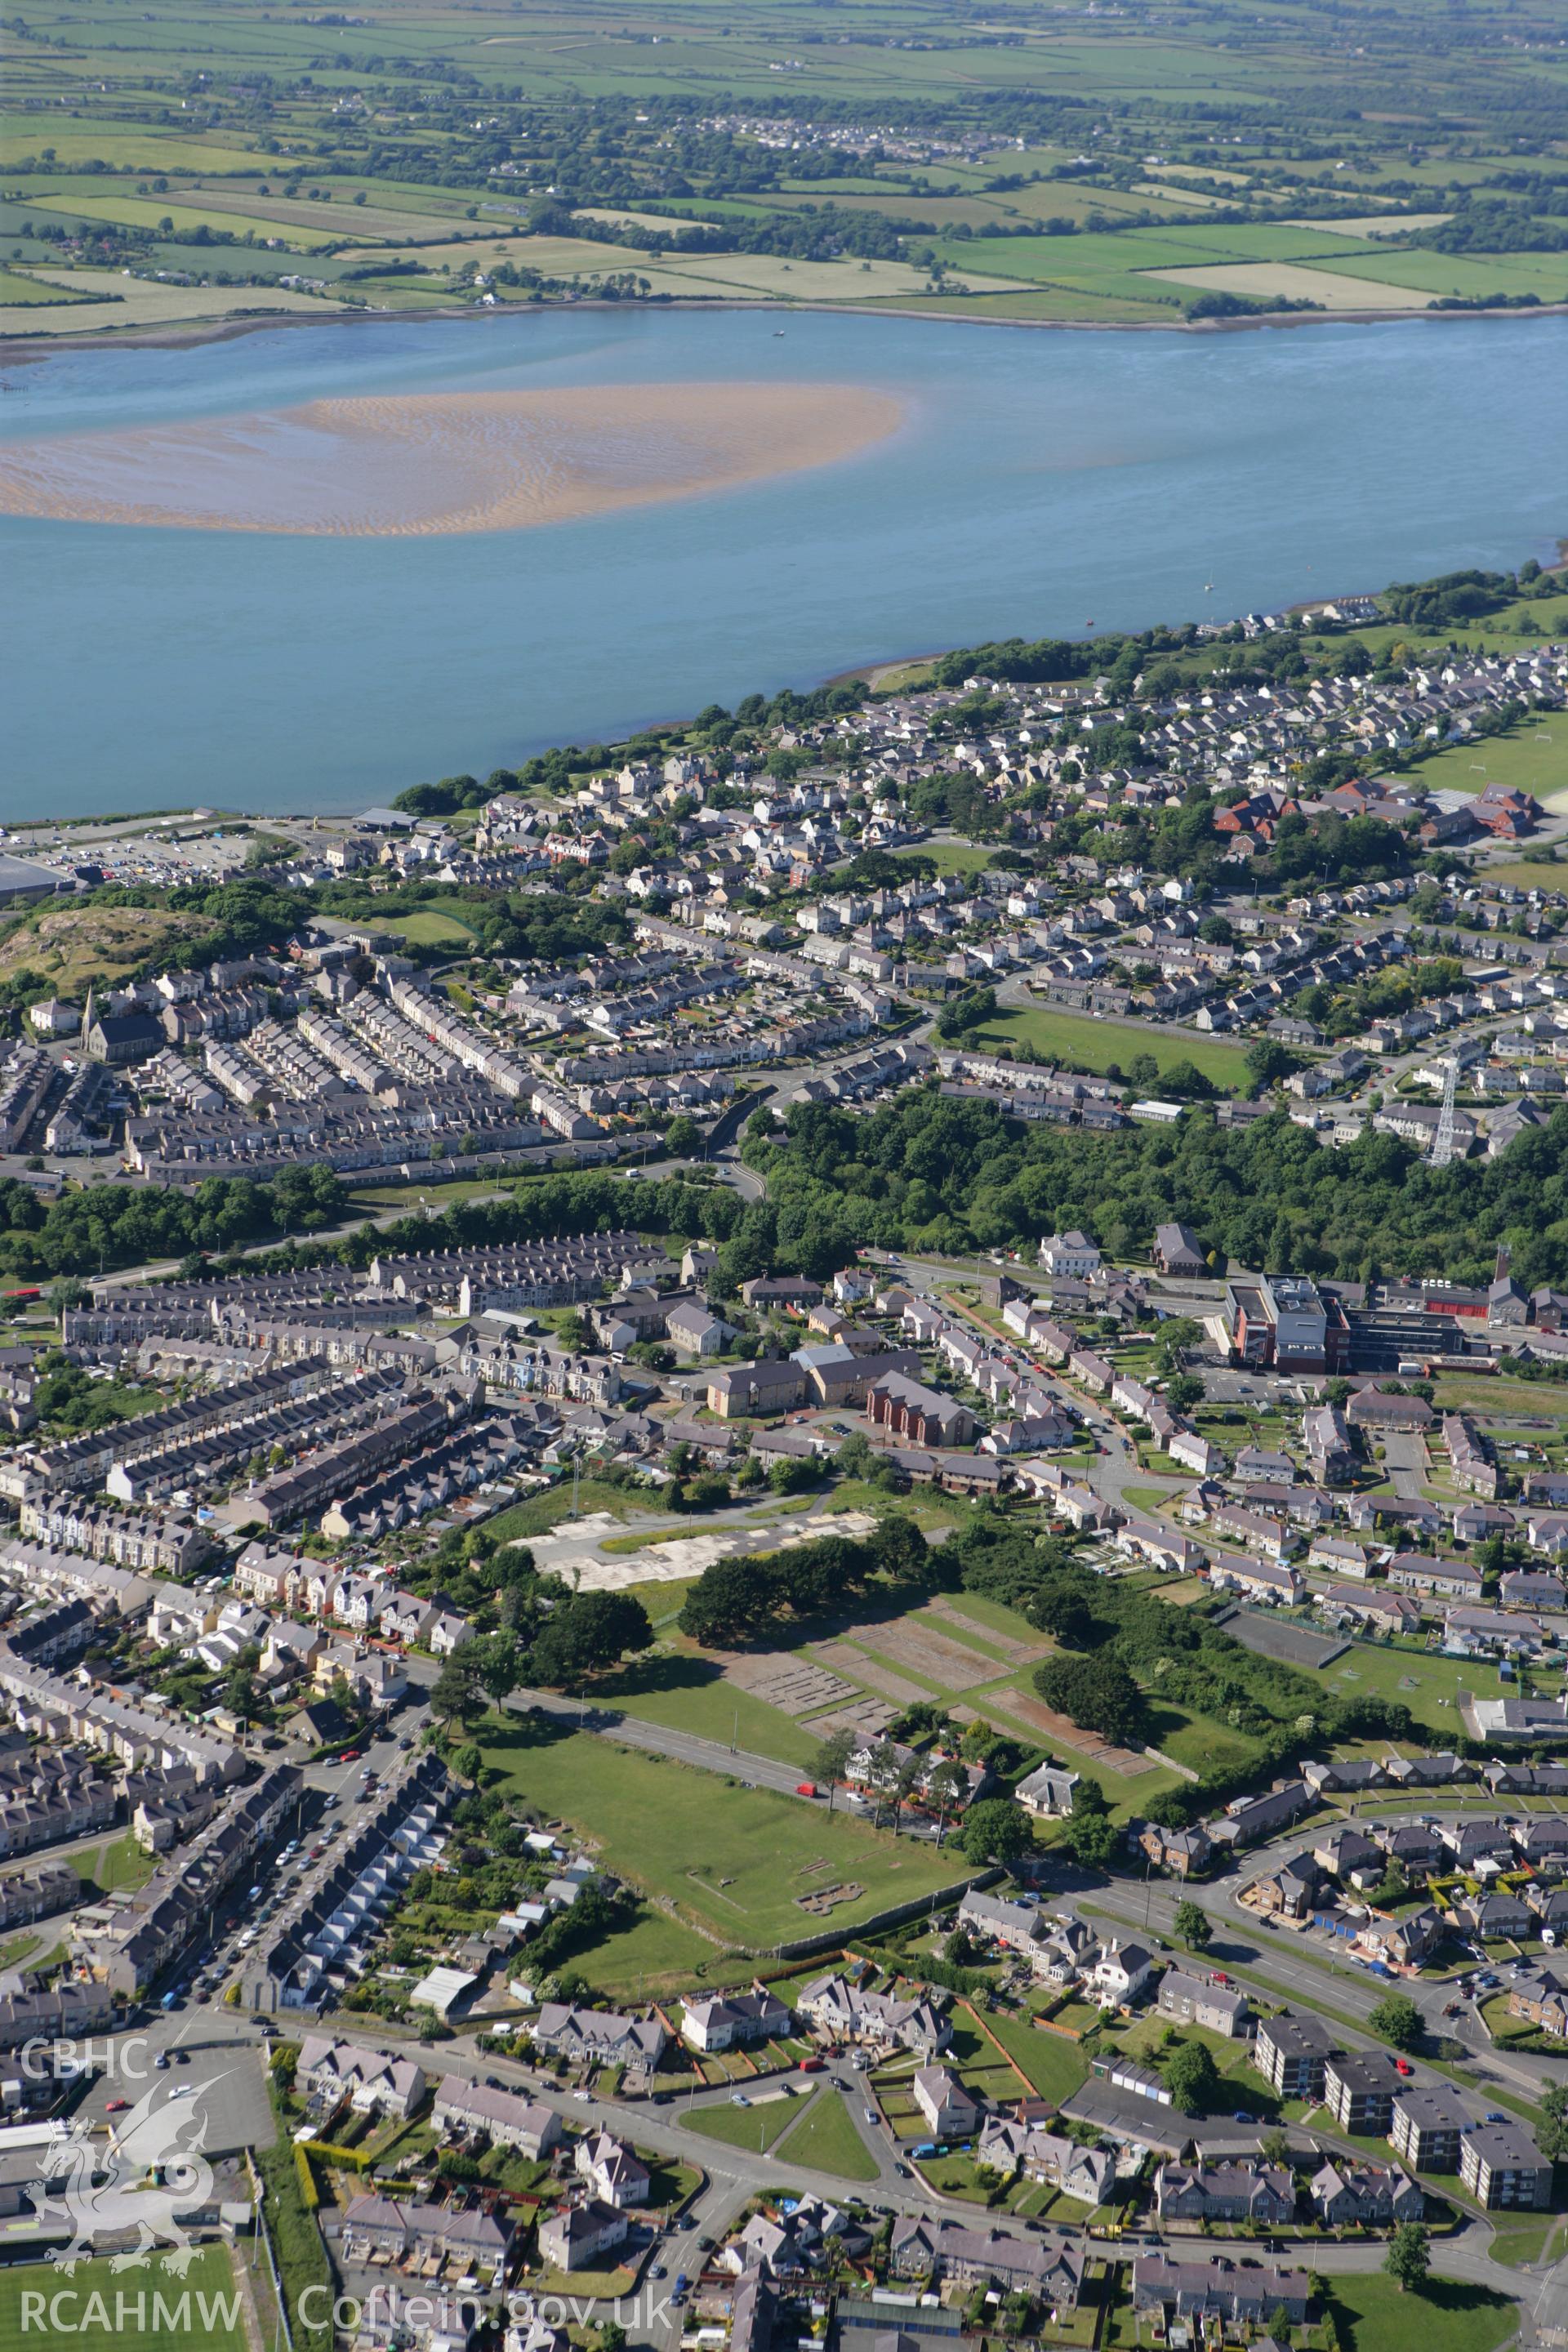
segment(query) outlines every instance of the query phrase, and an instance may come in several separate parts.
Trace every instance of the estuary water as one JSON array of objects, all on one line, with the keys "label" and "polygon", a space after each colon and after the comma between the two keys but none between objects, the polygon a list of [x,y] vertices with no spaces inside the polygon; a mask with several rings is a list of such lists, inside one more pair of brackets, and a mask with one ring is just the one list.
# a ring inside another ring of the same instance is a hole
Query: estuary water
[{"label": "estuary water", "polygon": [[578,387],[647,387],[650,412],[690,392],[706,414],[723,411],[727,386],[822,387],[875,395],[879,429],[708,488],[531,525],[366,536],[0,515],[0,818],[208,804],[263,812],[357,809],[429,776],[511,764],[552,741],[597,740],[864,663],[1008,635],[1066,635],[1244,612],[1467,566],[1549,558],[1568,528],[1568,319],[1350,325],[1203,335],[1067,332],[828,313],[626,309],[265,330],[207,344],[72,351],[0,369],[0,443],[99,434],[171,447],[263,446],[267,464],[289,462],[255,422],[318,404],[546,394],[567,414]]}]

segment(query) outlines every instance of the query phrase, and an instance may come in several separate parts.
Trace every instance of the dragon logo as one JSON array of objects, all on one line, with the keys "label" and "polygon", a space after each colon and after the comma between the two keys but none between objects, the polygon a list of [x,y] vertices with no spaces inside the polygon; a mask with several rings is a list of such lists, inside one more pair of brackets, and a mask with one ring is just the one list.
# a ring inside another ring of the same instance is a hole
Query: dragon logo
[{"label": "dragon logo", "polygon": [[149,2264],[161,2249],[166,2269],[182,2276],[196,2252],[177,2216],[206,2203],[212,2194],[213,2168],[202,2153],[207,2120],[201,2103],[221,2076],[205,2083],[189,2098],[171,2099],[155,2084],[119,2120],[105,2147],[95,2143],[89,2122],[78,2121],[62,2147],[55,2180],[30,2183],[29,2193],[39,2221],[61,2218],[71,2227],[70,2243],[52,2249],[48,2258],[69,2274],[106,2242],[133,2236],[136,2243],[111,2257],[114,2272]]}]

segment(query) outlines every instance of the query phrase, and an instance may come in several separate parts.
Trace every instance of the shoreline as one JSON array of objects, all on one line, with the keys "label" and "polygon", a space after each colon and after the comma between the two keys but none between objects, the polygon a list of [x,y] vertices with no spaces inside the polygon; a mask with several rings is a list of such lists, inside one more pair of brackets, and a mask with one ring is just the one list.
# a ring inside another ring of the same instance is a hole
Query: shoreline
[{"label": "shoreline", "polygon": [[0,335],[0,367],[37,363],[63,352],[120,348],[174,349],[226,341],[257,331],[331,326],[391,325],[468,320],[482,325],[521,315],[544,315],[563,310],[805,313],[911,320],[919,322],[1079,334],[1179,334],[1194,336],[1387,323],[1514,322],[1568,316],[1568,302],[1505,310],[1387,310],[1259,312],[1228,319],[1114,321],[1014,318],[856,303],[675,298],[630,303],[590,298],[573,303],[518,304],[486,311],[465,306],[414,312],[330,309],[319,316],[295,311],[240,313],[183,326],[110,329],[55,336]]}]

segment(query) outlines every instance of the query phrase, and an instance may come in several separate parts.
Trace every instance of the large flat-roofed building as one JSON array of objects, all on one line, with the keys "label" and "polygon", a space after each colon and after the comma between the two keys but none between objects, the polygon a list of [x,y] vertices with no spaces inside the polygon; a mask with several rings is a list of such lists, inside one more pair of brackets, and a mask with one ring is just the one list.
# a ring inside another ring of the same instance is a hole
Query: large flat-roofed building
[{"label": "large flat-roofed building", "polygon": [[1336,2046],[1331,2033],[1319,2018],[1310,2013],[1298,2017],[1287,2012],[1260,2023],[1256,2042],[1256,2066],[1280,2098],[1321,2098],[1327,2064]]},{"label": "large flat-roofed building", "polygon": [[1465,2187],[1485,2210],[1506,2209],[1545,2210],[1552,2201],[1553,2166],[1542,2157],[1531,2136],[1516,2124],[1480,2125],[1466,2133],[1460,2141],[1460,2176]]},{"label": "large flat-roofed building", "polygon": [[1243,1363],[1288,1374],[1344,1371],[1349,1362],[1350,1328],[1341,1303],[1305,1276],[1280,1275],[1235,1278],[1226,1285],[1226,1315],[1235,1354]]}]

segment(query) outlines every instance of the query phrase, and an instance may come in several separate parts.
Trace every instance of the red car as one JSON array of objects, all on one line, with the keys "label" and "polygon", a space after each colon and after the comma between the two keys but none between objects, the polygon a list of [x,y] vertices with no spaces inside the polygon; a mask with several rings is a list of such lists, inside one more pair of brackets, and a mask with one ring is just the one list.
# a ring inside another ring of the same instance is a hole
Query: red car
[{"label": "red car", "polygon": [[125,2098],[115,2098],[107,2102],[104,2112],[108,2114],[113,2114],[128,2110],[130,2104]]},{"label": "red car", "polygon": [[1413,2073],[1413,2069],[1409,2062],[1402,2057],[1396,2057],[1394,2061],[1396,2071],[1400,2075],[1406,2077],[1411,2076]]}]

